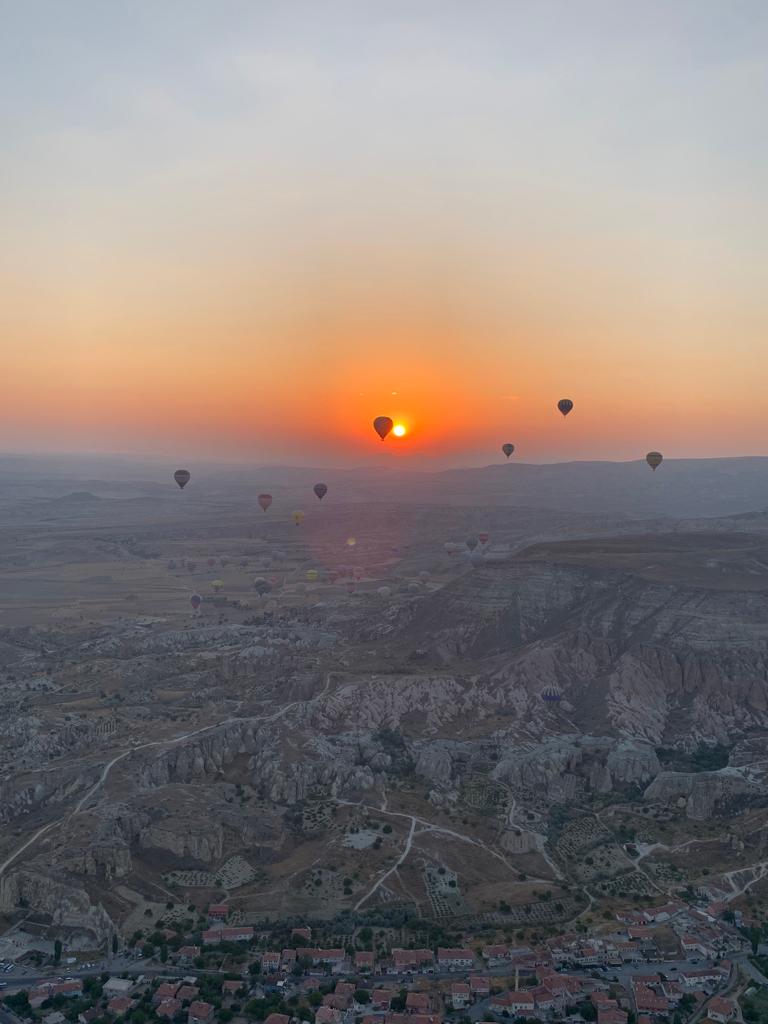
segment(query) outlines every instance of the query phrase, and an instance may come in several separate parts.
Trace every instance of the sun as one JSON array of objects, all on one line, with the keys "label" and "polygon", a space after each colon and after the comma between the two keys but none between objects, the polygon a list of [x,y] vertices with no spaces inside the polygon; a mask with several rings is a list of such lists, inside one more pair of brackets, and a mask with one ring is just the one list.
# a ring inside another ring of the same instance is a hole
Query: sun
[{"label": "sun", "polygon": [[407,429],[405,425],[398,423],[393,428],[392,433],[397,437],[403,437],[407,433]]}]

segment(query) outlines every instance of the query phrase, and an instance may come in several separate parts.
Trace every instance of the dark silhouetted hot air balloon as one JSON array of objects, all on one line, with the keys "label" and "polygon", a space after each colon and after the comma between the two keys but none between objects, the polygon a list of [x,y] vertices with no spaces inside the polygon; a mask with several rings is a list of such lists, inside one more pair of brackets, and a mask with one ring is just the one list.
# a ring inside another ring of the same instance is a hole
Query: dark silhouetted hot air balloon
[{"label": "dark silhouetted hot air balloon", "polygon": [[392,419],[386,416],[380,416],[373,420],[373,427],[382,440],[383,441],[391,431],[393,427],[393,423]]},{"label": "dark silhouetted hot air balloon", "polygon": [[663,456],[660,452],[652,451],[646,455],[646,461],[654,472],[663,461]]},{"label": "dark silhouetted hot air balloon", "polygon": [[272,503],[273,499],[271,495],[265,493],[258,496],[258,503],[265,513]]},{"label": "dark silhouetted hot air balloon", "polygon": [[177,483],[180,489],[183,489],[189,481],[191,477],[190,471],[183,469],[178,469],[173,474],[175,482]]},{"label": "dark silhouetted hot air balloon", "polygon": [[322,483],[318,483],[314,485],[313,490],[320,501],[326,494],[328,490],[327,484]]},{"label": "dark silhouetted hot air balloon", "polygon": [[508,459],[515,450],[515,445],[511,443],[506,443],[502,445],[502,451]]},{"label": "dark silhouetted hot air balloon", "polygon": [[573,408],[574,404],[572,400],[568,399],[562,399],[558,401],[557,406],[559,410],[564,417],[568,415]]},{"label": "dark silhouetted hot air balloon", "polygon": [[194,593],[190,598],[190,604],[193,610],[197,611],[201,605],[202,599],[199,594]]}]

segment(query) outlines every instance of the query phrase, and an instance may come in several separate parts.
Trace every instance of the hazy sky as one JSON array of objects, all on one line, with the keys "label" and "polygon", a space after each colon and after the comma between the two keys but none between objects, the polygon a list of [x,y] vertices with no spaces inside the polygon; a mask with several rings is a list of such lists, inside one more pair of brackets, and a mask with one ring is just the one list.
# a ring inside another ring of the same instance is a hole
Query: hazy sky
[{"label": "hazy sky", "polygon": [[[0,0],[0,450],[95,449],[353,463],[382,458],[441,464],[494,462],[502,441],[514,441],[523,460],[638,457],[655,447],[669,456],[768,453],[768,5],[762,0],[461,0],[66,0]],[[409,437],[381,445],[369,425],[377,414],[392,414],[410,427]],[[554,407],[566,395],[577,405],[566,421]]]}]

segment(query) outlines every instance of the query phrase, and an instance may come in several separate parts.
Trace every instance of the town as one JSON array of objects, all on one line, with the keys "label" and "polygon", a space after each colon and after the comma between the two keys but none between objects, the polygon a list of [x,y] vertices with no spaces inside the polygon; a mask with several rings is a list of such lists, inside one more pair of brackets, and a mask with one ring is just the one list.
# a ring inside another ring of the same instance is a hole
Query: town
[{"label": "town", "polygon": [[123,950],[115,939],[111,956],[88,960],[69,955],[57,944],[52,956],[28,947],[13,960],[7,951],[3,967],[1,1024],[109,1024],[123,1019],[130,1024],[165,1021],[181,1024],[243,1024],[259,1020],[271,1024],[440,1024],[444,1021],[469,1022],[570,1020],[577,1024],[717,1024],[757,1020],[753,998],[768,981],[760,969],[759,942],[744,927],[739,915],[713,905],[701,911],[677,900],[647,909],[621,912],[593,928],[552,936],[535,943],[479,942],[477,936],[465,936],[461,947],[386,946],[389,930],[354,926],[337,948],[317,944],[330,936],[328,924],[258,927],[230,922],[236,916],[225,903],[208,906],[203,929],[191,931],[159,921],[151,933],[137,932]]}]

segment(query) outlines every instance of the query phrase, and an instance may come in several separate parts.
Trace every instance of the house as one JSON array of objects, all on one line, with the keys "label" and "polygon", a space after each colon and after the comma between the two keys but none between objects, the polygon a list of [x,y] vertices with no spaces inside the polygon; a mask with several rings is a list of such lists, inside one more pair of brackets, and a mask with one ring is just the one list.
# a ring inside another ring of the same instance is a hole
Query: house
[{"label": "house", "polygon": [[125,996],[115,996],[107,1003],[107,1010],[116,1017],[122,1017],[135,1005],[135,1001],[129,997]]},{"label": "house", "polygon": [[648,909],[643,911],[643,915],[649,922],[662,923],[667,921],[685,908],[685,905],[679,902],[670,902],[658,907]]},{"label": "house", "polygon": [[428,1013],[431,1007],[429,993],[413,991],[408,993],[406,999],[406,1013],[411,1014],[421,1014]]},{"label": "house", "polygon": [[202,1001],[194,1001],[190,1006],[188,1012],[188,1024],[207,1024],[213,1019],[214,1013],[214,1007],[209,1003]]},{"label": "house", "polygon": [[200,956],[201,951],[201,947],[194,945],[186,945],[180,947],[176,953],[176,956],[179,962],[191,961]]},{"label": "house", "polygon": [[365,951],[357,951],[355,954],[354,961],[355,969],[360,972],[371,972],[374,970],[375,962],[375,956],[373,952]]},{"label": "house", "polygon": [[309,926],[295,927],[291,931],[291,938],[301,938],[308,942],[311,941],[312,930]]},{"label": "house", "polygon": [[173,982],[162,982],[158,987],[153,996],[153,1002],[160,1004],[166,1000],[176,998],[177,993],[181,986],[181,982],[175,981]]},{"label": "house", "polygon": [[710,1018],[720,1024],[726,1024],[735,1014],[735,1006],[731,1001],[715,995],[710,1001],[707,1007],[707,1013]]},{"label": "house", "polygon": [[490,994],[490,980],[482,976],[469,976],[469,986],[471,994],[477,998],[484,998]]},{"label": "house", "polygon": [[290,1019],[288,1015],[277,1013],[271,1013],[265,1018],[264,1024],[290,1024]]},{"label": "house", "polygon": [[103,989],[103,996],[110,997],[117,995],[127,995],[134,989],[135,981],[131,978],[126,979],[114,977],[110,977],[104,984]]},{"label": "house", "polygon": [[208,916],[209,921],[217,921],[221,922],[225,921],[228,915],[229,911],[228,905],[225,903],[220,904],[213,904],[209,905],[207,916]]},{"label": "house", "polygon": [[209,945],[218,944],[222,942],[235,942],[250,941],[254,935],[253,927],[249,926],[241,926],[239,927],[219,927],[208,929],[202,933],[203,945]]},{"label": "house", "polygon": [[490,997],[489,1008],[492,1013],[502,1014],[506,1012],[509,1016],[526,1015],[535,1009],[535,998],[529,990],[523,990],[518,992],[508,991]]},{"label": "house", "polygon": [[182,984],[176,992],[174,997],[184,1002],[191,1002],[196,999],[199,994],[199,989],[195,986],[187,984]]},{"label": "house", "polygon": [[588,966],[600,963],[603,959],[598,950],[591,946],[585,946],[578,950],[574,958],[576,964],[583,966]]},{"label": "house", "polygon": [[288,971],[292,970],[296,963],[298,958],[296,948],[286,948],[282,950],[280,957],[280,964],[282,969]]},{"label": "house", "polygon": [[471,1004],[471,992],[469,984],[462,982],[456,982],[451,985],[450,996],[450,1004],[454,1010],[464,1009]]},{"label": "house", "polygon": [[281,963],[281,953],[268,951],[263,953],[261,959],[261,965],[263,973],[273,973],[279,971]]},{"label": "house", "polygon": [[481,954],[483,959],[487,961],[489,966],[495,966],[500,964],[509,959],[510,950],[508,946],[504,944],[496,944],[483,947]]},{"label": "house", "polygon": [[627,1024],[628,1018],[628,1014],[619,1008],[599,1006],[598,1009],[598,1024]]},{"label": "house", "polygon": [[315,1024],[340,1024],[342,1017],[342,1013],[337,1009],[326,1006],[320,1006],[317,1010],[315,1016]]},{"label": "house", "polygon": [[396,972],[433,970],[434,956],[433,951],[424,949],[414,950],[406,950],[395,948],[392,952],[393,963]]},{"label": "house", "polygon": [[352,1001],[351,997],[332,993],[324,995],[322,1002],[323,1006],[343,1012],[350,1008]]},{"label": "house", "polygon": [[236,996],[241,989],[245,987],[242,982],[234,980],[225,980],[222,985],[222,993],[225,997],[230,996]]},{"label": "house", "polygon": [[699,988],[705,985],[713,985],[718,984],[721,980],[721,974],[714,968],[705,968],[707,969],[689,970],[684,970],[680,972],[679,976],[685,986],[692,989]]},{"label": "house", "polygon": [[475,959],[473,951],[469,949],[438,948],[437,953],[437,957],[438,965],[444,970],[455,970],[472,967]]},{"label": "house", "polygon": [[670,1008],[668,1000],[662,996],[656,995],[650,988],[645,985],[634,985],[634,997],[638,1013],[657,1014],[667,1014]]},{"label": "house", "polygon": [[380,1012],[388,1010],[394,993],[392,991],[384,989],[376,989],[371,994],[371,1006],[373,1010]]},{"label": "house", "polygon": [[614,1008],[618,1006],[618,1003],[614,1000],[610,998],[607,992],[600,990],[596,990],[591,993],[589,998],[593,1005],[599,1009],[601,1006],[607,1008]]},{"label": "house", "polygon": [[326,965],[333,967],[337,967],[343,964],[345,957],[345,953],[343,949],[322,949],[307,947],[297,947],[297,953],[300,959],[308,959],[312,962],[313,966]]},{"label": "house", "polygon": [[98,1009],[92,1007],[83,1011],[78,1014],[78,1024],[92,1024],[93,1021],[99,1018],[101,1014]]},{"label": "house", "polygon": [[156,1008],[155,1011],[156,1016],[170,1020],[174,1018],[181,1009],[182,1005],[180,1001],[173,998],[163,1000]]},{"label": "house", "polygon": [[527,990],[533,997],[535,1006],[538,1011],[547,1012],[554,1009],[556,1005],[559,1001],[547,987],[543,986],[538,986]]},{"label": "house", "polygon": [[698,937],[690,934],[684,934],[680,936],[680,943],[681,949],[684,954],[697,953],[701,955],[705,955],[705,950]]}]

